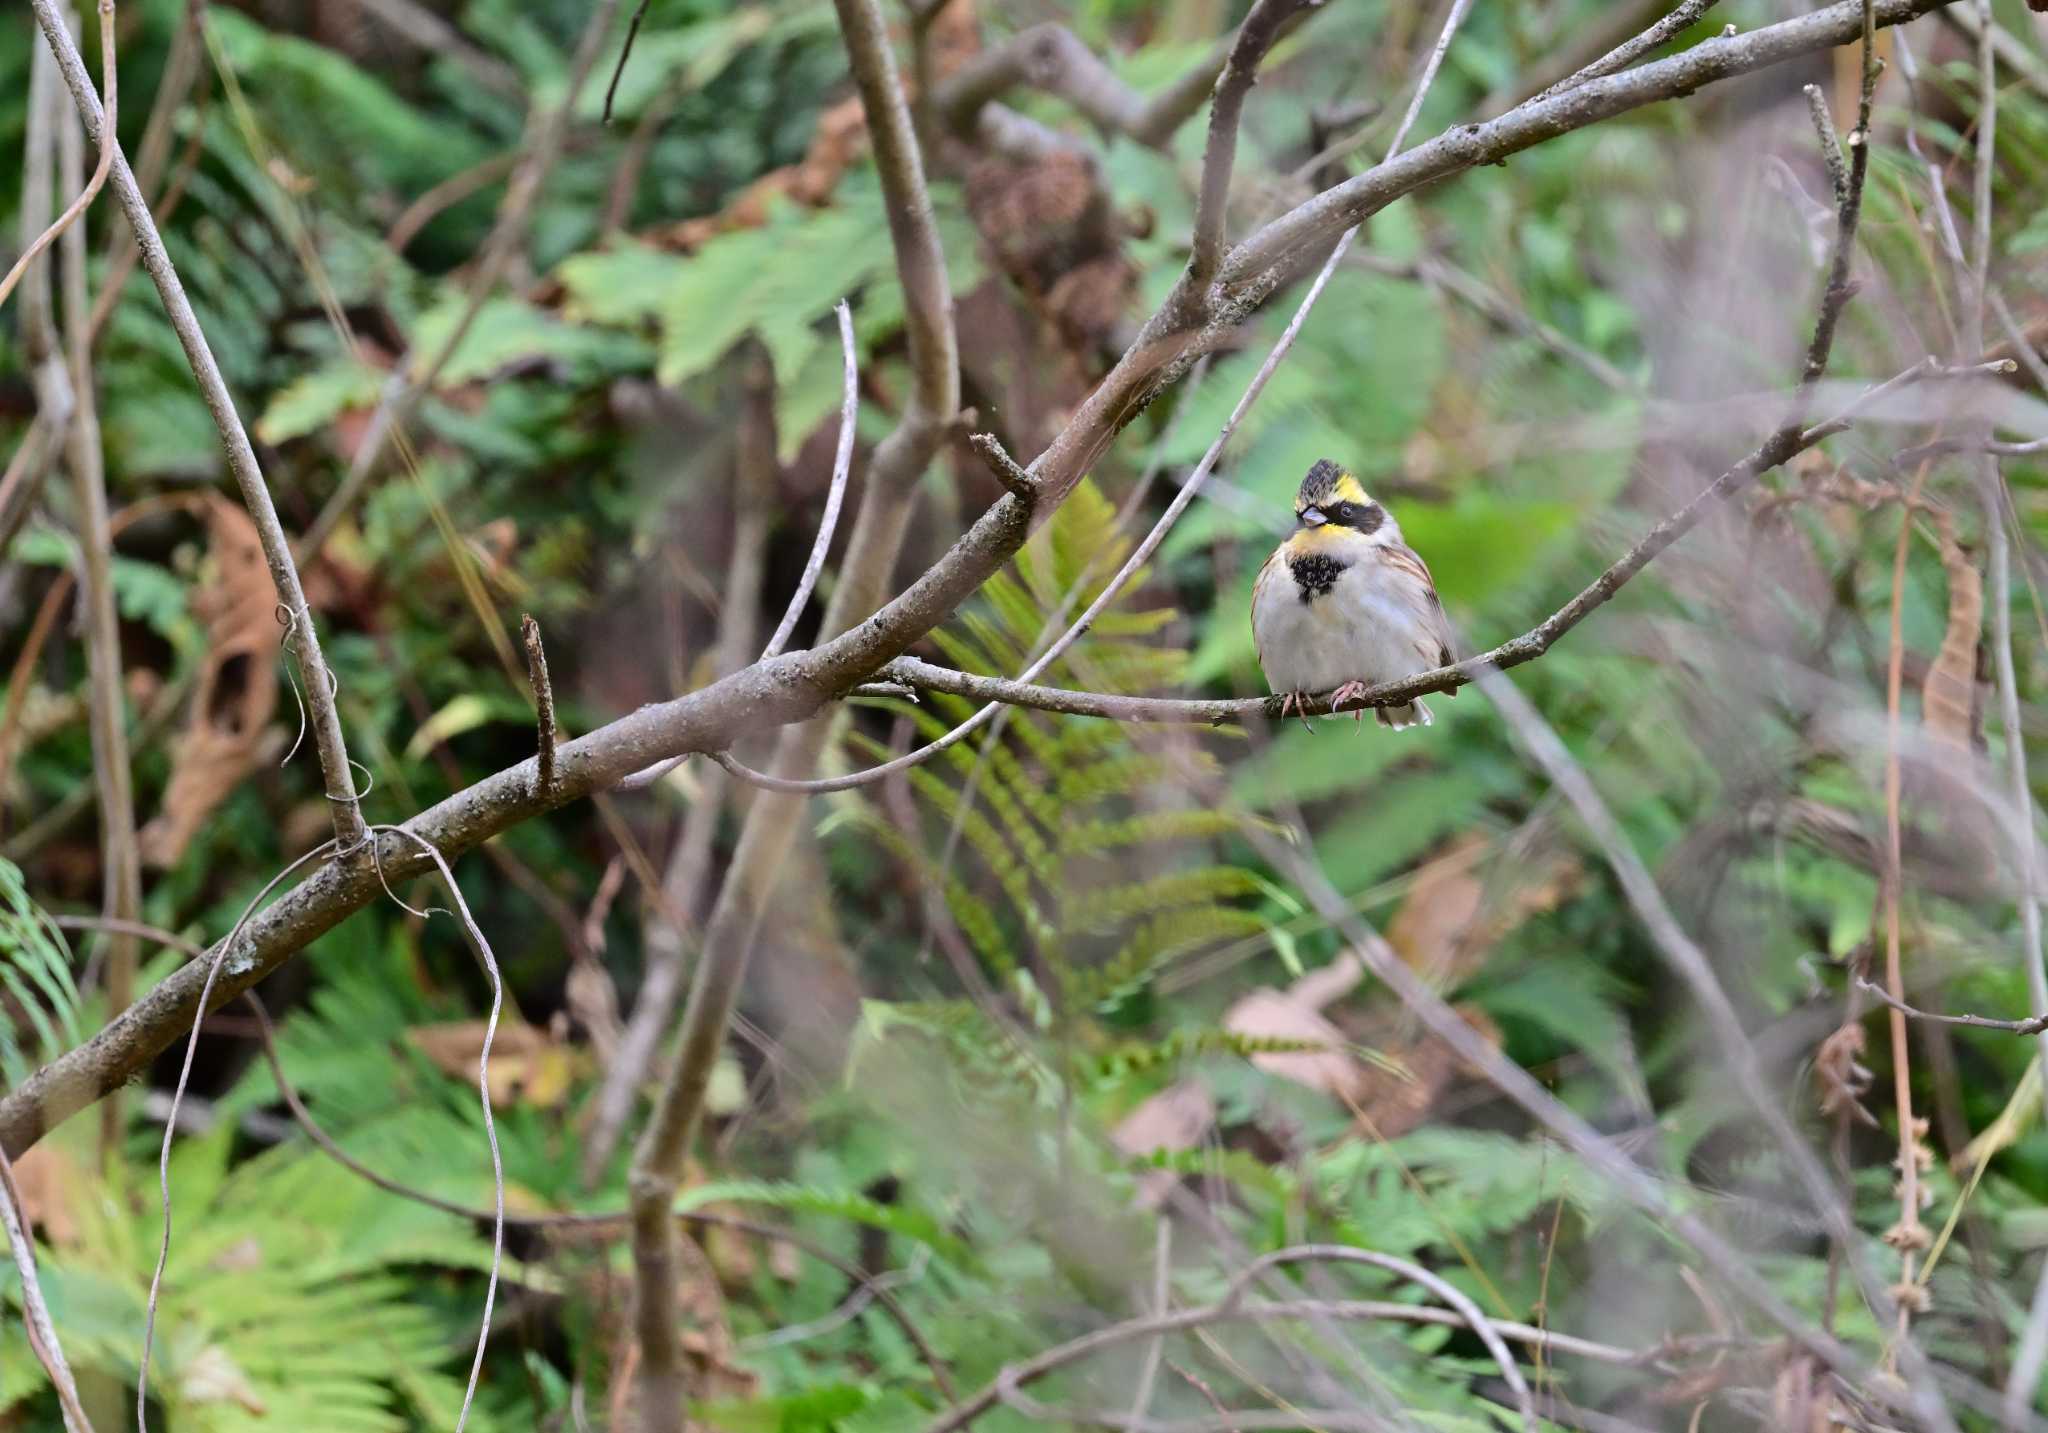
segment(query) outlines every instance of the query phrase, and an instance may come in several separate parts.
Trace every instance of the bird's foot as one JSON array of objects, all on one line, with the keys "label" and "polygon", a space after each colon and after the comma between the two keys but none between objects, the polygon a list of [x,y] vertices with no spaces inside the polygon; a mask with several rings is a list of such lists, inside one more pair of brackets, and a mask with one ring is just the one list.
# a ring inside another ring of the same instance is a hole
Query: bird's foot
[{"label": "bird's foot", "polygon": [[[1368,690],[1367,684],[1357,681],[1352,681],[1344,684],[1332,692],[1330,700],[1333,711],[1339,708],[1346,702],[1355,698]],[[1362,721],[1363,707],[1352,711],[1355,724]]]},{"label": "bird's foot", "polygon": [[1280,718],[1283,722],[1291,710],[1299,717],[1306,730],[1313,736],[1315,730],[1308,720],[1307,708],[1308,694],[1297,690],[1283,694],[1279,714]]}]

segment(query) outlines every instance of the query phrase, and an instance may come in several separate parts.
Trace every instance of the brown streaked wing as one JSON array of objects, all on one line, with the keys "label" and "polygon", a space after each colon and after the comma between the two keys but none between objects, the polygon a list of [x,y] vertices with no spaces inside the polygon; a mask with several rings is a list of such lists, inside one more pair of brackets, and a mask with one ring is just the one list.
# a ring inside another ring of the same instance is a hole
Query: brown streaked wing
[{"label": "brown streaked wing", "polygon": [[1248,617],[1253,629],[1255,653],[1263,671],[1265,667],[1263,653],[1259,639],[1256,613],[1262,592],[1275,570],[1285,546],[1284,542],[1270,554],[1255,577],[1250,611]]},{"label": "brown streaked wing", "polygon": [[1422,652],[1423,658],[1439,665],[1449,665],[1453,660],[1447,618],[1433,583],[1433,578],[1425,562],[1419,554],[1404,544],[1394,543],[1381,548],[1382,558],[1389,566],[1419,582],[1423,588],[1429,609],[1430,625],[1437,642],[1438,652]]}]

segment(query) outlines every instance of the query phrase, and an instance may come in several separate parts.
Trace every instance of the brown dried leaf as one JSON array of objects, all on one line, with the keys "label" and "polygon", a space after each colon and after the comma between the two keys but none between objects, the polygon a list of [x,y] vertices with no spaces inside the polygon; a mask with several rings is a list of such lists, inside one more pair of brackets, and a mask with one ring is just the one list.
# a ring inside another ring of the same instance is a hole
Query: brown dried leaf
[{"label": "brown dried leaf", "polygon": [[1955,539],[1950,522],[1939,522],[1941,555],[1948,582],[1948,612],[1946,629],[1938,654],[1927,673],[1923,688],[1923,718],[1932,740],[1967,755],[1972,751],[1975,733],[1976,669],[1984,603],[1981,575]]},{"label": "brown dried leaf", "polygon": [[1349,1053],[1347,1036],[1318,1011],[1279,989],[1260,988],[1239,999],[1224,1016],[1222,1026],[1230,1032],[1249,1037],[1312,1043],[1325,1048],[1285,1053],[1259,1053],[1250,1060],[1260,1070],[1344,1100],[1353,1098],[1364,1077],[1365,1066]]},{"label": "brown dried leaf", "polygon": [[212,579],[193,594],[191,609],[206,625],[208,649],[184,735],[177,745],[173,771],[159,813],[138,834],[144,860],[157,868],[174,864],[202,823],[258,763],[264,734],[277,704],[275,657],[282,632],[275,618],[277,597],[254,525],[241,508],[214,494],[204,504]]},{"label": "brown dried leaf", "polygon": [[1867,1038],[1861,1024],[1852,1022],[1841,1026],[1824,1040],[1815,1057],[1815,1078],[1820,1091],[1819,1108],[1824,1117],[1844,1113],[1866,1125],[1876,1127],[1879,1122],[1860,1102],[1872,1083],[1873,1073],[1860,1062]]},{"label": "brown dried leaf", "polygon": [[79,1237],[77,1212],[90,1195],[91,1181],[76,1161],[55,1142],[46,1140],[35,1145],[12,1162],[23,1214],[37,1238],[58,1249],[75,1247]]},{"label": "brown dried leaf", "polygon": [[767,222],[772,198],[784,197],[813,209],[829,202],[846,170],[867,150],[866,116],[857,94],[823,110],[803,159],[796,164],[772,170],[749,184],[717,214],[681,221],[655,237],[656,241],[688,253],[719,234],[762,227]]},{"label": "brown dried leaf", "polygon": [[[1381,1065],[1366,1066],[1352,1098],[1358,1122],[1372,1136],[1395,1139],[1423,1124],[1446,1092],[1467,1069],[1452,1047],[1428,1032],[1414,1030],[1404,1011],[1389,1006],[1373,1020],[1373,1031],[1383,1032],[1367,1041],[1383,1055]],[[1452,1007],[1488,1044],[1498,1049],[1501,1043],[1500,1031],[1477,1006],[1463,1005]]]},{"label": "brown dried leaf", "polygon": [[231,1404],[260,1419],[269,1409],[254,1384],[225,1348],[218,1344],[208,1344],[178,1370],[177,1382],[183,1399],[195,1405]]},{"label": "brown dried leaf", "polygon": [[1827,1433],[1836,1426],[1835,1399],[1828,1374],[1810,1355],[1796,1354],[1788,1359],[1773,1382],[1771,1399],[1772,1417],[1766,1426],[1789,1433]]},{"label": "brown dried leaf", "polygon": [[[492,1045],[488,1080],[492,1105],[502,1106],[517,1102],[536,1108],[552,1108],[562,1103],[573,1083],[579,1067],[577,1051],[552,1038],[547,1031],[515,1019],[501,1020]],[[487,1022],[479,1019],[418,1026],[405,1031],[405,1040],[445,1074],[469,1083],[476,1079]]]},{"label": "brown dried leaf", "polygon": [[1529,918],[1555,908],[1575,890],[1581,870],[1568,854],[1559,851],[1531,854],[1503,851],[1487,866],[1495,842],[1477,831],[1459,839],[1419,869],[1406,900],[1387,927],[1386,938],[1406,964],[1438,985],[1455,986],[1469,976],[1495,944]]},{"label": "brown dried leaf", "polygon": [[[1111,1133],[1112,1144],[1129,1158],[1146,1158],[1159,1151],[1178,1152],[1195,1148],[1215,1125],[1217,1110],[1212,1096],[1200,1081],[1190,1077],[1151,1096],[1125,1117]],[[1152,1170],[1139,1177],[1139,1205],[1145,1209],[1160,1205],[1179,1177],[1170,1170]]]}]

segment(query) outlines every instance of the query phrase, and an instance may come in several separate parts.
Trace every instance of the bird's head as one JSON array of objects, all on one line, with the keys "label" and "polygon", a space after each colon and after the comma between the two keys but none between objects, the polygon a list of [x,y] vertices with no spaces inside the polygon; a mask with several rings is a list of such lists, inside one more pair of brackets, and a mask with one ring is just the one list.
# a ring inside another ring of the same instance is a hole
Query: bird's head
[{"label": "bird's head", "polygon": [[1371,498],[1354,475],[1326,458],[1313,463],[1301,485],[1295,501],[1297,528],[1295,536],[1318,542],[1354,541],[1360,538],[1373,539],[1385,532],[1398,541],[1398,530],[1383,506]]}]

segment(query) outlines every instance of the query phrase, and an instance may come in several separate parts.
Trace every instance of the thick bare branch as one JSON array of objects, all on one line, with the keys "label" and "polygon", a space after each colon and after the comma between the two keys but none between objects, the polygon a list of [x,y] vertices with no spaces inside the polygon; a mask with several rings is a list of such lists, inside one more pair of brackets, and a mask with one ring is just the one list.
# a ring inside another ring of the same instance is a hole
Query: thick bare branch
[{"label": "thick bare branch", "polygon": [[1215,85],[1196,210],[1186,282],[1195,291],[1204,291],[1216,274],[1227,240],[1224,228],[1243,105],[1257,77],[1257,69],[1285,26],[1308,7],[1309,0],[1256,0],[1233,41]]}]

